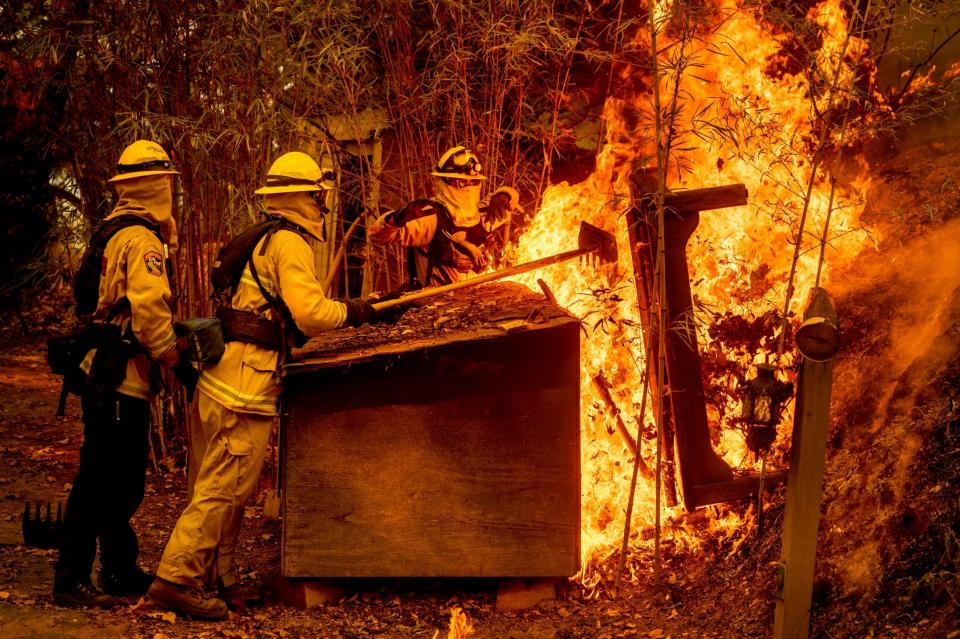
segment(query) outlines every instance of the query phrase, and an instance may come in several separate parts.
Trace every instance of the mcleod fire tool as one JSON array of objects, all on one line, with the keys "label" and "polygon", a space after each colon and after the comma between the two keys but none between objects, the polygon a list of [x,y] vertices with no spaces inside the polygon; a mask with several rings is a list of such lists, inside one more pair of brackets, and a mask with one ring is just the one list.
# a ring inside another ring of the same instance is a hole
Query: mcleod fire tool
[{"label": "mcleod fire tool", "polygon": [[524,273],[558,263],[589,255],[595,255],[602,264],[616,263],[618,258],[616,239],[612,234],[586,222],[581,222],[578,237],[578,248],[568,251],[481,275],[468,279],[437,287],[420,290],[397,298],[374,303],[374,309],[380,311],[418,300],[436,296],[452,291],[470,287]]}]

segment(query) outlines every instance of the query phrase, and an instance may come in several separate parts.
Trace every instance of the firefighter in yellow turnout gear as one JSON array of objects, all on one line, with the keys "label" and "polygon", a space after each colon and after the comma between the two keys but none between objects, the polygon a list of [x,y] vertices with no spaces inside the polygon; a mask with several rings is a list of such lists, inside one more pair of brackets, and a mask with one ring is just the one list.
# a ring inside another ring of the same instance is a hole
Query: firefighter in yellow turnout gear
[{"label": "firefighter in yellow turnout gear", "polygon": [[486,201],[481,201],[481,184],[486,178],[481,172],[480,162],[472,151],[462,146],[456,146],[447,150],[439,159],[431,174],[434,178],[435,198],[414,200],[380,217],[369,231],[371,240],[381,244],[391,243],[411,247],[407,252],[408,287],[413,288],[440,286],[467,278],[471,272],[480,273],[487,267],[490,248],[499,241],[497,234],[514,213],[522,214],[518,192],[511,187],[503,186],[495,190]]},{"label": "firefighter in yellow turnout gear", "polygon": [[[279,392],[277,365],[297,330],[307,337],[346,325],[356,326],[373,319],[375,313],[369,303],[358,299],[340,301],[327,298],[315,271],[314,255],[304,236],[324,240],[322,194],[334,186],[331,173],[322,170],[308,155],[294,151],[278,158],[270,168],[265,186],[255,192],[264,195],[267,215],[291,223],[259,240],[222,317],[226,349],[221,361],[203,370],[198,385],[198,404],[201,427],[207,442],[191,501],[179,519],[167,545],[149,594],[154,603],[195,617],[217,619],[228,614],[224,600],[209,596],[203,589],[221,588],[221,596],[237,582],[230,568],[245,505],[257,486],[277,409]],[[278,309],[271,306],[270,298],[286,305],[295,326],[286,325],[286,333],[277,339]]]},{"label": "firefighter in yellow turnout gear", "polygon": [[[92,279],[99,267],[99,287],[93,317],[81,317],[98,327],[97,347],[89,352],[80,367],[88,376],[81,396],[84,430],[79,469],[67,502],[62,540],[54,578],[54,601],[61,605],[110,607],[116,601],[94,589],[90,577],[99,539],[101,564],[100,585],[109,595],[144,595],[153,578],[137,566],[138,539],[129,521],[142,502],[148,451],[149,401],[154,396],[157,361],[171,368],[179,361],[172,318],[167,249],[176,245],[177,234],[172,212],[172,176],[177,173],[164,149],[154,142],[139,139],[124,150],[117,165],[118,174],[111,178],[119,199],[98,230],[106,240],[100,265],[93,264]],[[106,227],[120,228],[111,234],[103,232]]]}]

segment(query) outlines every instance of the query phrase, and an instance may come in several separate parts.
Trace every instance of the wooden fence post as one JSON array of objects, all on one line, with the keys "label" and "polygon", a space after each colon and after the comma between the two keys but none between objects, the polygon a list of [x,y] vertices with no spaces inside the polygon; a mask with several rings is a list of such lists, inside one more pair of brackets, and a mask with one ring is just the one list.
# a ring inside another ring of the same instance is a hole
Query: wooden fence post
[{"label": "wooden fence post", "polygon": [[804,315],[804,323],[798,331],[796,341],[803,358],[798,384],[790,465],[787,481],[787,492],[781,558],[778,568],[778,587],[774,631],[775,639],[804,639],[808,637],[822,486],[832,380],[832,360],[839,348],[839,335],[836,312],[824,289],[816,288]]}]

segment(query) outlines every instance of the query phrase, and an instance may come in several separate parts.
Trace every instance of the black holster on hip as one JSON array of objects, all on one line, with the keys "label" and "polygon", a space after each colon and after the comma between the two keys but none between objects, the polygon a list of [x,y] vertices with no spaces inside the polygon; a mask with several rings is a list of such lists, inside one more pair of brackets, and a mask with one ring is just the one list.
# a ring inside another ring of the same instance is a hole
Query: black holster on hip
[{"label": "black holster on hip", "polygon": [[96,352],[92,361],[87,381],[88,387],[92,389],[97,397],[105,397],[107,393],[116,389],[124,379],[126,374],[127,362],[136,352],[143,352],[143,349],[124,338],[120,325],[104,322],[98,324],[98,336],[96,342]]},{"label": "black holster on hip", "polygon": [[283,341],[279,328],[276,322],[260,316],[252,312],[225,308],[219,310],[217,314],[222,323],[223,338],[225,342],[238,341],[255,344],[268,349],[278,351],[282,349]]}]

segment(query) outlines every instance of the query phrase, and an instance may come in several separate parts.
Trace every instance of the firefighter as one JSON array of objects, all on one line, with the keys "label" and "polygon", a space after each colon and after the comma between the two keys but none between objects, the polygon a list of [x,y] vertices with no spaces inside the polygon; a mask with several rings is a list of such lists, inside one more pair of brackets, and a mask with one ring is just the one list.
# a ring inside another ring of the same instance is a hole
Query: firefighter
[{"label": "firefighter", "polygon": [[[154,395],[157,362],[173,368],[180,360],[173,326],[167,250],[176,246],[177,232],[172,213],[173,177],[177,173],[167,153],[155,142],[138,140],[121,152],[116,175],[109,180],[117,191],[118,203],[104,221],[104,226],[119,216],[132,215],[142,220],[116,231],[103,245],[98,289],[93,282],[89,290],[98,290],[94,315],[100,336],[113,335],[115,339],[100,337],[81,365],[88,378],[81,396],[84,437],[80,452],[80,465],[66,504],[63,536],[55,569],[53,599],[58,605],[110,607],[118,602],[112,596],[144,595],[153,579],[137,565],[139,550],[137,536],[129,521],[143,500],[148,453],[150,402]],[[93,586],[90,577],[99,539],[100,547],[100,591]]]},{"label": "firefighter", "polygon": [[[480,273],[487,267],[491,250],[499,238],[497,233],[509,220],[512,213],[522,213],[517,191],[509,187],[499,187],[485,203],[480,198],[481,182],[487,178],[481,174],[481,163],[472,151],[462,146],[456,146],[449,149],[440,157],[431,174],[434,178],[435,194],[434,199],[418,199],[380,217],[369,231],[372,240],[380,244],[394,243],[410,247],[408,254],[408,287],[439,286],[463,279],[471,273]],[[419,261],[416,271],[412,265]]]},{"label": "firefighter", "polygon": [[221,313],[226,350],[219,362],[203,370],[198,386],[198,409],[206,446],[189,505],[183,511],[167,544],[149,595],[156,604],[197,618],[218,619],[227,615],[227,602],[245,598],[230,592],[240,588],[230,568],[245,505],[258,484],[274,420],[278,414],[278,369],[290,341],[299,333],[302,340],[345,325],[358,326],[375,318],[371,304],[357,298],[343,301],[328,299],[314,269],[314,256],[306,237],[324,241],[325,194],[334,186],[334,172],[322,169],[305,153],[295,152],[282,155],[269,168],[265,186],[254,192],[263,195],[267,214],[291,223],[257,240],[226,310]]}]

